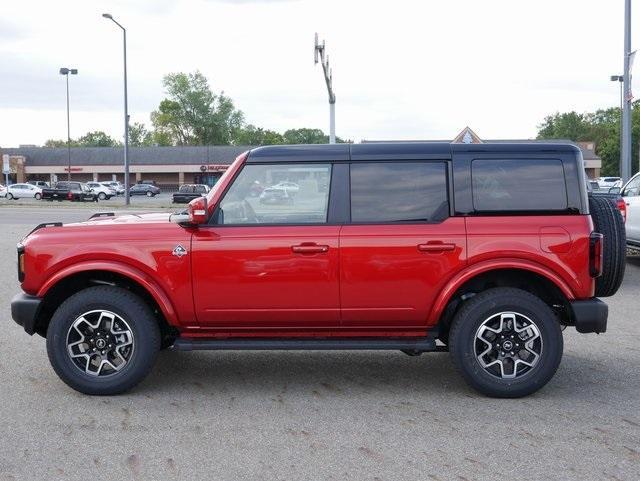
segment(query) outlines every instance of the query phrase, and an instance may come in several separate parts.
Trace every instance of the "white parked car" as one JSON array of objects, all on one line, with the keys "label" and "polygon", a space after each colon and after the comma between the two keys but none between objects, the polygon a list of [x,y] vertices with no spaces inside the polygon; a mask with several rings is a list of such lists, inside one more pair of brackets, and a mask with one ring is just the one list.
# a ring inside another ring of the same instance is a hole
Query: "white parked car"
[{"label": "white parked car", "polygon": [[107,181],[105,182],[101,182],[101,184],[109,188],[113,189],[116,193],[116,195],[124,195],[125,191],[124,185],[118,181]]},{"label": "white parked car", "polygon": [[299,185],[293,182],[287,181],[282,181],[270,187],[276,189],[280,189],[286,191],[288,195],[292,195],[298,193],[300,189]]},{"label": "white parked car", "polygon": [[622,180],[620,177],[601,177],[598,179],[598,183],[601,190],[606,190],[617,185],[614,185]]},{"label": "white parked car", "polygon": [[0,198],[2,197],[6,197],[7,190],[5,186],[1,184],[0,185]]},{"label": "white parked car", "polygon": [[116,192],[113,188],[105,186],[103,183],[95,182],[87,182],[86,185],[97,195],[99,200],[107,200],[112,197],[116,196]]},{"label": "white parked car", "polygon": [[42,189],[51,187],[50,186],[50,184],[48,182],[44,181],[28,181],[27,184],[33,185]]},{"label": "white parked car", "polygon": [[34,198],[39,201],[42,197],[42,188],[29,184],[21,183],[9,185],[7,189],[6,196],[8,200],[23,198]]},{"label": "white parked car", "polygon": [[636,247],[640,247],[640,172],[631,178],[624,186],[621,190],[620,194],[625,204],[626,210],[626,218],[625,227],[627,244]]}]

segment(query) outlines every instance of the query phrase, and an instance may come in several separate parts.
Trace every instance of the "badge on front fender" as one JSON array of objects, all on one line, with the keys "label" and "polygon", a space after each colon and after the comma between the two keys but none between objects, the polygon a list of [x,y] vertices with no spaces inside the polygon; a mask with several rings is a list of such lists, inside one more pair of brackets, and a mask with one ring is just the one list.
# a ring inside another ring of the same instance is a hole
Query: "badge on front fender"
[{"label": "badge on front fender", "polygon": [[187,252],[187,251],[182,245],[178,244],[174,249],[172,252],[173,255],[176,256],[180,258],[188,253]]}]

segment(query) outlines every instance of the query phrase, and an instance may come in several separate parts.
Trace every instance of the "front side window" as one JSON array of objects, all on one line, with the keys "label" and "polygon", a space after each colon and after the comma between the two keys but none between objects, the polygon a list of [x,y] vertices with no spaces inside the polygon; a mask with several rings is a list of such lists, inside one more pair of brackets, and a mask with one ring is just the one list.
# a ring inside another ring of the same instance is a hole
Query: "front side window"
[{"label": "front side window", "polygon": [[351,185],[351,222],[435,222],[444,220],[448,215],[447,185],[446,164],[442,162],[393,162],[352,163],[350,171]]},{"label": "front side window", "polygon": [[234,225],[253,224],[298,224],[325,223],[327,219],[331,164],[302,164],[246,165],[235,179],[221,202],[217,219],[218,224]]},{"label": "front side window", "polygon": [[563,166],[561,161],[557,159],[474,159],[472,163],[472,181],[474,210],[482,212],[501,211],[529,211],[566,210],[568,206],[567,195]]}]

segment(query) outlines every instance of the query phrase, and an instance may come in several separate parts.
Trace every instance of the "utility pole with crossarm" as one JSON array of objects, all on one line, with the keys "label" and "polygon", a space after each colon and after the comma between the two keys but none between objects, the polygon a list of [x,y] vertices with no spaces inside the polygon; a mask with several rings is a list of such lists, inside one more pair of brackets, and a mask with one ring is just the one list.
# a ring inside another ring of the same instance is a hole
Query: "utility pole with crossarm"
[{"label": "utility pole with crossarm", "polygon": [[329,98],[330,114],[330,127],[329,144],[335,144],[335,105],[336,99],[332,85],[332,72],[329,66],[329,60],[328,55],[325,55],[325,42],[320,43],[316,32],[315,37],[314,60],[316,65],[320,61],[322,65]]}]

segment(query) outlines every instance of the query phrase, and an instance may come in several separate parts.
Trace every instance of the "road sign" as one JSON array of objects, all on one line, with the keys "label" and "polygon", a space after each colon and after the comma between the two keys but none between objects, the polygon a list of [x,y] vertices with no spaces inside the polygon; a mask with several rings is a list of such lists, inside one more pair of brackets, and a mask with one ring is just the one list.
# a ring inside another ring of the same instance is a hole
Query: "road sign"
[{"label": "road sign", "polygon": [[2,158],[3,162],[2,174],[7,175],[10,173],[9,156],[8,154],[3,154]]}]

